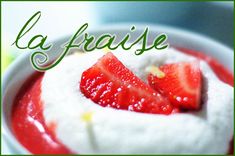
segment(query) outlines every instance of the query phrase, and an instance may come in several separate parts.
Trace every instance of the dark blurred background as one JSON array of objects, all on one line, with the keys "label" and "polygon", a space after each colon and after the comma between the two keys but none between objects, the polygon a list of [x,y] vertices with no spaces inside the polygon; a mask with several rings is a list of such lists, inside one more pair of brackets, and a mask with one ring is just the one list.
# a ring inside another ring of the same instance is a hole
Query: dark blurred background
[{"label": "dark blurred background", "polygon": [[145,22],[153,24],[161,24],[168,25],[197,32],[198,33],[210,36],[211,37],[222,42],[232,48],[234,47],[234,5],[233,1],[229,1],[225,2],[105,2],[99,3],[95,6],[97,10],[98,15],[100,15],[102,23],[110,23],[129,22],[127,23],[136,22],[141,23]]}]

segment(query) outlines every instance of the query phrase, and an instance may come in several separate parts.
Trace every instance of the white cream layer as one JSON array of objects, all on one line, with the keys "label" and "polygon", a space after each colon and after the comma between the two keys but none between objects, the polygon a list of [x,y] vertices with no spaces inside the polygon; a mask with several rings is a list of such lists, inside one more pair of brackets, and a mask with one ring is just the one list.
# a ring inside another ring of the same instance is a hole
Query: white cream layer
[{"label": "white cream layer", "polygon": [[[202,110],[198,112],[177,114],[167,116],[165,115],[148,114],[138,113],[101,107],[85,97],[80,91],[79,86],[82,73],[96,62],[105,53],[101,51],[96,51],[80,55],[76,54],[66,57],[59,65],[45,73],[42,83],[42,91],[41,98],[44,104],[44,116],[47,124],[53,122],[57,123],[56,134],[59,140],[75,153],[86,154],[111,153],[109,154],[122,153],[128,154],[137,153],[153,153],[168,154],[173,153],[177,154],[186,153],[213,153],[222,154],[227,153],[233,133],[233,103],[234,99],[233,92],[233,88],[219,80],[210,68],[205,62],[201,61],[200,65],[203,75],[203,98],[204,104]],[[146,76],[145,69],[149,66],[184,61],[192,61],[196,58],[178,52],[177,50],[170,48],[163,51],[157,51],[151,50],[139,56],[134,55],[134,51],[124,51],[120,49],[113,52],[123,64],[132,71],[140,78],[146,81]],[[84,114],[89,117],[84,118]],[[92,118],[89,122],[87,118]]]}]

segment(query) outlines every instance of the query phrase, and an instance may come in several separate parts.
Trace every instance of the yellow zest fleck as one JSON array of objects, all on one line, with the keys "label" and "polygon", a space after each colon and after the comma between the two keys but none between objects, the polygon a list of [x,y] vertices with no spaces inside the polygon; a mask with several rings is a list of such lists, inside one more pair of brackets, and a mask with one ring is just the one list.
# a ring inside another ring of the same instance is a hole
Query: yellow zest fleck
[{"label": "yellow zest fleck", "polygon": [[165,73],[162,71],[156,66],[153,65],[148,67],[147,66],[146,71],[149,72],[155,76],[157,76],[159,78],[164,78],[165,77]]},{"label": "yellow zest fleck", "polygon": [[82,51],[76,51],[73,53],[75,56],[79,56],[84,55],[84,52]]},{"label": "yellow zest fleck", "polygon": [[104,53],[106,53],[110,52],[109,48],[106,47],[102,49]]},{"label": "yellow zest fleck", "polygon": [[93,114],[93,112],[86,112],[82,114],[81,119],[86,122],[91,122]]},{"label": "yellow zest fleck", "polygon": [[[110,49],[106,46],[102,49],[104,53],[106,53],[110,52]],[[103,43],[103,44],[107,44],[109,40],[107,39],[105,39]]]}]

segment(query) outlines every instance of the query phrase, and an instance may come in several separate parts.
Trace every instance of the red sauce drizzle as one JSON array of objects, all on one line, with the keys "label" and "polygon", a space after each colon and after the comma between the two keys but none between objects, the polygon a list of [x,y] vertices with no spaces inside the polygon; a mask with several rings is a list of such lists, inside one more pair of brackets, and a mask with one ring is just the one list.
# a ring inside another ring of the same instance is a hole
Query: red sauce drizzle
[{"label": "red sauce drizzle", "polygon": [[31,152],[35,154],[71,154],[71,152],[62,144],[57,140],[53,130],[56,125],[53,123],[51,123],[52,126],[47,127],[44,120],[43,115],[43,106],[40,99],[41,89],[41,82],[43,77],[43,73],[36,73],[28,79],[21,89],[17,97],[16,97],[12,113],[12,129],[15,135],[20,142],[24,146]]},{"label": "red sauce drizzle", "polygon": [[[43,105],[40,99],[41,89],[41,82],[43,77],[43,73],[36,73],[31,77],[29,78],[20,90],[14,102],[14,106],[12,112],[12,130],[16,137],[22,145],[32,153],[37,154],[72,154],[72,152],[68,149],[61,143],[57,139],[54,133],[56,127],[56,123],[52,123],[48,126],[46,126],[45,121],[43,115]],[[234,78],[232,73],[224,67],[215,59],[202,53],[197,52],[195,51],[182,48],[177,48],[183,52],[192,55],[206,61],[208,63],[219,78],[226,83],[230,84],[232,87],[234,84]],[[231,147],[229,151],[230,154],[233,153],[233,139],[231,142]]]}]

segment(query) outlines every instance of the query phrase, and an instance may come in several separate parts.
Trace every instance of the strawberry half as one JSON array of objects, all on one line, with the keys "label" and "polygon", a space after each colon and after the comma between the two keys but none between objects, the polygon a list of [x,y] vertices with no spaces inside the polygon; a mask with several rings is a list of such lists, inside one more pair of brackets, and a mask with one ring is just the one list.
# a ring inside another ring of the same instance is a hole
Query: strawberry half
[{"label": "strawberry half", "polygon": [[148,76],[148,81],[149,85],[157,91],[166,96],[167,96],[172,105],[184,109],[190,109],[194,110],[200,108],[202,78],[201,77],[201,73],[199,63],[199,61],[195,61],[193,62],[184,62],[180,63],[168,64],[164,65],[159,68],[158,69],[157,74],[152,74],[151,72]]},{"label": "strawberry half", "polygon": [[139,112],[161,114],[170,114],[172,111],[172,106],[168,100],[153,89],[136,76],[128,69],[111,53],[107,53],[106,55],[99,59],[97,63],[87,70],[83,72],[80,85],[80,89],[82,93],[96,103],[104,107],[113,107],[113,108],[126,110]]}]

